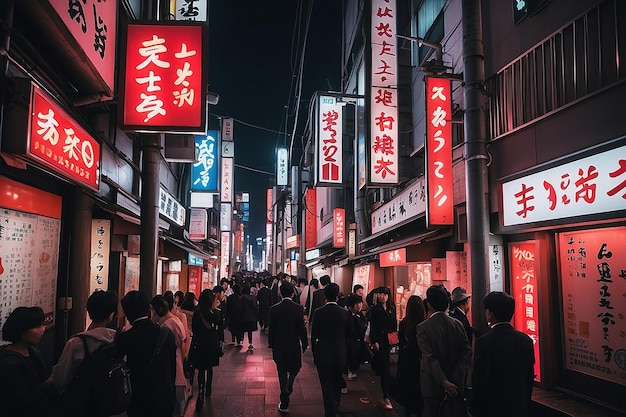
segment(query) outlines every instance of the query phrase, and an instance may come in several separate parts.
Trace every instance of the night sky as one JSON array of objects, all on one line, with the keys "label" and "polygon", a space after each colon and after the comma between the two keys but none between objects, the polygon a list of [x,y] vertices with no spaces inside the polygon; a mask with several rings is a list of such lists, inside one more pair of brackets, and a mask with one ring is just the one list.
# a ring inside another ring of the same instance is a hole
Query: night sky
[{"label": "night sky", "polygon": [[[293,127],[293,116],[285,123],[285,106],[289,105],[290,115],[295,113],[296,84],[291,94],[292,74],[296,76],[302,47],[295,49],[292,55],[292,40],[298,17],[299,3],[303,7],[300,33],[304,36],[309,2],[300,0],[212,0],[210,4],[209,18],[210,34],[210,50],[209,89],[220,96],[219,104],[210,107],[210,129],[218,129],[218,116],[234,117],[235,164],[273,173],[273,176],[236,167],[234,172],[235,192],[250,192],[250,221],[245,229],[252,240],[265,235],[266,190],[275,179],[275,147],[284,145],[288,148]],[[291,164],[298,164],[302,151],[302,135],[311,96],[316,91],[340,91],[341,45],[341,0],[313,0],[313,8],[305,55],[304,74],[300,107],[300,115]]]}]

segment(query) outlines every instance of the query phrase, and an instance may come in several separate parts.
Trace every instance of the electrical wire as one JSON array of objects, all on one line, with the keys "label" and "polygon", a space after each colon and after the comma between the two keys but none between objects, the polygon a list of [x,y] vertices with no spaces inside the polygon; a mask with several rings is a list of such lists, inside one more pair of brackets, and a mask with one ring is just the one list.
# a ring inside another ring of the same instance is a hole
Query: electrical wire
[{"label": "electrical wire", "polygon": [[273,176],[275,175],[275,173],[261,170],[254,168],[235,163],[234,166],[238,168],[245,169],[251,171],[268,175]]}]

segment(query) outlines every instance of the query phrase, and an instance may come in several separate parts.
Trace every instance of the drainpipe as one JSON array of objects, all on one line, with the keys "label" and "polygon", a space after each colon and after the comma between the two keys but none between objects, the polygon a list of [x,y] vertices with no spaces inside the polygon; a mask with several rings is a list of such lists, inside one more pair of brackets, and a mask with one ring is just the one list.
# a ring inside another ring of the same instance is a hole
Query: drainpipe
[{"label": "drainpipe", "polygon": [[486,144],[487,138],[485,107],[485,82],[484,55],[482,37],[481,0],[462,0],[464,79],[464,91],[465,113],[464,119],[465,141],[465,150],[467,225],[469,252],[469,262],[472,287],[471,307],[473,326],[482,331],[488,327],[483,309],[482,301],[487,292],[489,276],[488,257],[489,231],[490,231],[488,197],[488,176]]},{"label": "drainpipe", "polygon": [[140,269],[139,288],[151,297],[156,294],[157,284],[157,273],[159,230],[159,200],[160,184],[159,173],[161,157],[161,147],[160,134],[141,134],[142,163],[141,199],[140,252]]}]

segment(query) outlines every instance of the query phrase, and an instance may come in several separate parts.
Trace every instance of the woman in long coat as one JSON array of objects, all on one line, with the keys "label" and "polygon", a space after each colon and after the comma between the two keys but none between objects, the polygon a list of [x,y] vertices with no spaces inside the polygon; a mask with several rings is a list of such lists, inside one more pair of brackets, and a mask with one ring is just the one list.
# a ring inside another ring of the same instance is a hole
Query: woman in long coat
[{"label": "woman in long coat", "polygon": [[218,330],[221,322],[220,313],[216,308],[220,304],[210,289],[206,289],[201,292],[198,306],[192,317],[192,326],[193,334],[189,358],[190,363],[193,369],[198,371],[198,380],[199,390],[195,408],[199,410],[203,407],[204,401],[204,397],[210,395],[213,375],[213,367],[219,365],[219,359],[221,352]]},{"label": "woman in long coat", "polygon": [[397,325],[396,312],[394,304],[390,299],[391,293],[389,288],[385,287],[380,287],[376,293],[377,300],[376,304],[370,309],[370,342],[372,346],[374,355],[372,362],[373,368],[380,377],[382,393],[382,407],[385,409],[393,409],[389,396],[390,376],[390,355],[391,345],[388,339],[388,333],[392,333],[397,331]]},{"label": "woman in long coat", "polygon": [[258,323],[259,311],[256,297],[250,294],[250,287],[246,285],[243,289],[241,298],[239,300],[237,310],[240,321],[240,331],[243,338],[243,333],[247,333],[248,340],[249,344],[248,349],[249,351],[253,350],[252,337],[252,332],[258,330]]},{"label": "woman in long coat", "polygon": [[399,336],[400,348],[398,360],[397,373],[398,384],[400,388],[406,417],[413,415],[421,417],[422,413],[423,401],[421,394],[420,379],[420,368],[421,352],[417,343],[416,327],[420,323],[425,320],[425,311],[423,301],[419,296],[411,295],[408,299],[406,307],[406,315],[399,325]]}]

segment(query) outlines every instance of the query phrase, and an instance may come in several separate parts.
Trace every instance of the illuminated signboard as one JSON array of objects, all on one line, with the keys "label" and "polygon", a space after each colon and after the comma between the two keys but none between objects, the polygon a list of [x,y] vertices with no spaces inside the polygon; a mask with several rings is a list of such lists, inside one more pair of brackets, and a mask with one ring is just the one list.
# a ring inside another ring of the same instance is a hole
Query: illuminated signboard
[{"label": "illuminated signboard", "polygon": [[161,22],[152,24],[128,24],[125,57],[125,67],[121,73],[123,106],[121,105],[123,130],[145,132],[184,132],[200,134],[206,134],[206,114],[207,76],[206,55],[208,26],[203,23],[188,23],[176,22],[168,24]]},{"label": "illuminated signboard", "polygon": [[97,190],[99,189],[100,144],[90,135],[53,100],[39,89],[33,85],[30,116],[30,122],[28,154],[49,167],[64,177]]},{"label": "illuminated signboard", "polygon": [[217,131],[209,131],[208,135],[199,136],[195,136],[195,145],[197,161],[192,165],[191,182],[191,190],[195,191],[218,192],[218,170],[219,166],[218,143],[218,138]]},{"label": "illuminated signboard", "polygon": [[406,265],[406,247],[386,252],[380,253],[379,258],[381,268],[382,267],[401,266]]},{"label": "illuminated signboard", "polygon": [[159,213],[163,215],[170,220],[171,220],[180,226],[185,226],[185,208],[168,192],[161,186],[159,192]]},{"label": "illuminated signboard", "polygon": [[452,131],[450,122],[452,109],[451,84],[450,80],[443,78],[427,77],[426,82],[426,116],[427,120],[426,133],[427,170],[428,184],[428,196],[427,225],[454,225],[453,189],[452,172]]},{"label": "illuminated signboard", "polygon": [[317,245],[317,231],[316,222],[317,218],[315,213],[317,209],[316,204],[316,189],[307,189],[305,196],[306,211],[305,216],[305,250],[311,249]]},{"label": "illuminated signboard", "polygon": [[343,160],[342,155],[342,107],[337,104],[335,97],[325,96],[320,96],[318,100],[317,137],[317,148],[316,157],[317,161],[316,176],[318,185],[334,185],[342,183]]},{"label": "illuminated signboard", "polygon": [[345,213],[345,209],[339,208],[335,208],[333,212],[333,226],[334,230],[333,237],[333,247],[346,247],[346,232]]},{"label": "illuminated signboard", "polygon": [[398,79],[396,24],[396,2],[392,0],[372,0],[371,31],[371,65],[370,118],[371,138],[369,144],[369,180],[371,184],[394,185],[398,183],[399,175],[398,160]]}]

